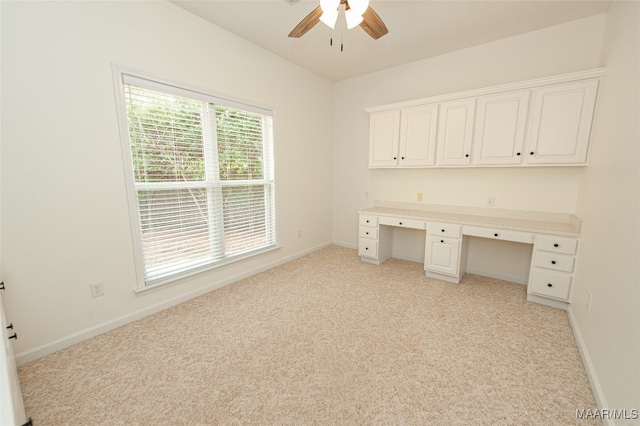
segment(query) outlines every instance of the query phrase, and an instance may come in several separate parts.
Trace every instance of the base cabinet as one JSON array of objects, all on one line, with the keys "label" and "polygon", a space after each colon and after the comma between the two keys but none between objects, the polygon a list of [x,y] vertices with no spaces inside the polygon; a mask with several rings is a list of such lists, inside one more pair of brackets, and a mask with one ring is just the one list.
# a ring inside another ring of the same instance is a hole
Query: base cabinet
[{"label": "base cabinet", "polygon": [[359,235],[358,254],[363,259],[369,259],[374,262],[377,262],[378,258],[378,217],[373,215],[359,215]]},{"label": "base cabinet", "polygon": [[576,255],[577,254],[578,240],[574,238],[570,238],[547,235],[538,235],[535,242],[532,263],[527,291],[529,300],[533,295],[538,302],[540,297],[553,302],[551,306],[563,307],[569,303]]},{"label": "base cabinet", "polygon": [[420,230],[426,230],[424,268],[426,276],[453,283],[459,283],[467,271],[467,254],[471,238],[506,241],[523,244],[533,245],[527,290],[527,300],[559,308],[566,309],[569,303],[574,282],[574,272],[579,240],[578,238],[533,232],[527,228],[505,228],[486,225],[488,218],[478,217],[477,223],[469,224],[460,224],[422,220],[419,213],[406,209],[406,214],[373,213],[361,212],[359,218],[358,254],[363,262],[379,265],[391,257],[394,241],[393,228],[406,228]]},{"label": "base cabinet", "polygon": [[427,276],[444,280],[446,281],[458,283],[465,272],[464,268],[467,262],[463,260],[463,251],[462,228],[460,225],[437,222],[427,222],[427,235],[426,239],[424,268]]},{"label": "base cabinet", "polygon": [[456,276],[458,275],[461,243],[459,239],[434,236],[428,236],[426,244],[425,257],[425,270]]}]

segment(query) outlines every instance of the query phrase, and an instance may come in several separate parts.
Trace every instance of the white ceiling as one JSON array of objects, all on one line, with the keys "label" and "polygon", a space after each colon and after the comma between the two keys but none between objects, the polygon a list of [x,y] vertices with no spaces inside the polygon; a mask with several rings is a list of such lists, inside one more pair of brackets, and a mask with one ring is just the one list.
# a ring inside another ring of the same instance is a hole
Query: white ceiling
[{"label": "white ceiling", "polygon": [[[349,30],[333,30],[334,45],[330,47],[331,30],[320,22],[300,39],[286,37],[288,33],[319,4],[319,0],[304,0],[292,4],[287,0],[230,1],[208,0],[171,0],[174,4],[249,41],[332,81],[337,81],[515,35],[606,12],[611,1],[572,0],[568,1],[517,0],[507,1],[485,0],[411,1],[370,1],[370,5],[387,25],[390,33],[374,41],[359,27]],[[344,51],[340,51],[340,39],[344,43]]]}]

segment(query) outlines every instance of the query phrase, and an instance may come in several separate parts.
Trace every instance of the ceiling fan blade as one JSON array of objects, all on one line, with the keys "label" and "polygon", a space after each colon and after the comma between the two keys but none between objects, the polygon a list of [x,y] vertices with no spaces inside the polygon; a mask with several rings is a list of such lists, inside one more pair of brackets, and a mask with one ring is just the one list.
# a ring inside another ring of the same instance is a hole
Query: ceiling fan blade
[{"label": "ceiling fan blade", "polygon": [[363,14],[363,20],[360,24],[361,28],[374,39],[378,39],[388,33],[388,29],[382,20],[376,12],[369,6]]},{"label": "ceiling fan blade", "polygon": [[301,37],[305,34],[318,23],[321,16],[323,12],[320,6],[318,6],[310,13],[289,33],[288,37],[297,38]]}]

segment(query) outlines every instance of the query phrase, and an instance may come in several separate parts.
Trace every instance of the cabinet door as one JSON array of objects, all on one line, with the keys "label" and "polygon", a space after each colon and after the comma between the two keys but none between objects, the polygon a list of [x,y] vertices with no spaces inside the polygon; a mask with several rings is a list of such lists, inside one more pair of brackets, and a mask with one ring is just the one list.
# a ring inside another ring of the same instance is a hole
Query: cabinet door
[{"label": "cabinet door", "polygon": [[436,133],[438,108],[438,104],[433,104],[401,109],[401,115],[400,144],[400,166],[430,166],[435,164]]},{"label": "cabinet door", "polygon": [[478,103],[474,140],[474,164],[487,165],[520,164],[523,158],[522,151],[524,142],[529,98],[529,91],[516,91],[480,97]]},{"label": "cabinet door", "polygon": [[586,80],[581,82],[557,84],[537,89],[533,93],[533,108],[528,147],[527,158],[528,164],[573,164],[586,162],[589,141],[598,86],[598,80]]},{"label": "cabinet door", "polygon": [[400,110],[393,110],[371,113],[370,117],[369,154],[369,167],[395,167],[398,163],[398,148],[399,136]]},{"label": "cabinet door", "polygon": [[475,98],[441,103],[438,121],[437,146],[438,156],[438,165],[466,165],[470,164],[471,146],[472,141],[475,109]]},{"label": "cabinet door", "polygon": [[427,236],[426,240],[425,257],[425,270],[449,275],[458,276],[459,270],[460,248],[460,239],[434,236]]}]

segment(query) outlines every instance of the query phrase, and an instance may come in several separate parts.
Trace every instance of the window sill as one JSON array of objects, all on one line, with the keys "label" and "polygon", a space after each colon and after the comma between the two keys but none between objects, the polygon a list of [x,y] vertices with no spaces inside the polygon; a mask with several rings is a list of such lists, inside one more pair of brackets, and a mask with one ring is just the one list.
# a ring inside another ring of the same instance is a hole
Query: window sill
[{"label": "window sill", "polygon": [[197,275],[201,274],[226,266],[269,253],[279,250],[283,247],[276,244],[259,250],[244,254],[239,255],[193,271],[152,284],[142,287],[134,288],[133,291],[137,295],[147,294],[161,288],[165,288],[171,285],[178,284]]}]

